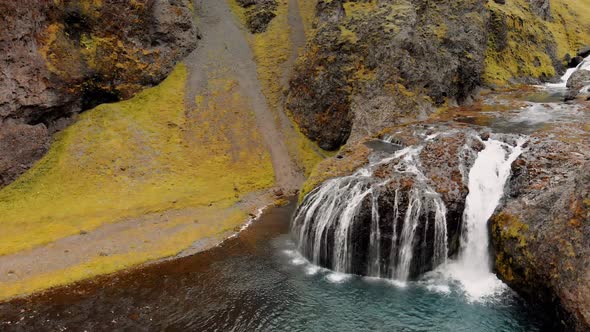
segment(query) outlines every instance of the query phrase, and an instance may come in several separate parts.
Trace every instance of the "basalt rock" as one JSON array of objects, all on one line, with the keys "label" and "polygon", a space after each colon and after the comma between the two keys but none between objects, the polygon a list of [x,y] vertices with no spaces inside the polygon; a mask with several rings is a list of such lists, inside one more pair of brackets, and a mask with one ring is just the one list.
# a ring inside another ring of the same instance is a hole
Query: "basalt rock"
[{"label": "basalt rock", "polygon": [[304,133],[325,149],[336,149],[351,137],[355,140],[401,122],[423,117],[432,110],[431,105],[441,104],[447,101],[460,102],[467,100],[478,85],[484,68],[484,53],[487,41],[486,22],[487,15],[483,1],[452,1],[392,0],[375,2],[356,2],[340,0],[318,2],[318,28],[299,60],[291,80],[287,103],[288,108]]},{"label": "basalt rock", "polygon": [[[389,278],[415,278],[432,269],[444,259],[441,255],[453,256],[458,252],[467,187],[467,170],[473,165],[477,152],[484,148],[477,131],[462,125],[420,124],[389,129],[381,138],[367,138],[359,143],[345,145],[338,156],[328,159],[318,166],[307,189],[314,188],[303,200],[293,223],[295,234],[303,234],[300,239],[302,253],[319,265],[349,273]],[[347,264],[343,265],[336,259],[338,250],[342,250],[336,240],[338,227],[353,214],[349,227],[350,241]],[[410,242],[404,242],[404,230],[411,222],[416,222],[414,237]],[[335,198],[336,206],[326,209],[316,207],[314,203],[330,204],[331,195],[344,195],[347,199]],[[412,253],[411,261],[404,263],[402,249],[406,243]],[[338,214],[338,208],[342,208],[342,216],[325,216],[320,213],[327,211]],[[324,220],[334,220],[322,231],[316,231]],[[439,222],[444,222],[444,237],[441,232]],[[395,153],[401,153],[403,148],[411,149],[398,157]],[[343,202],[351,205],[347,207],[339,206]],[[403,266],[408,263],[404,276]],[[353,206],[356,199],[359,206]]]},{"label": "basalt rock", "polygon": [[534,303],[547,305],[551,312],[559,309],[555,329],[586,331],[590,329],[590,248],[590,157],[587,142],[576,140],[561,140],[552,135],[542,134],[532,137],[525,152],[514,163],[506,204],[496,213],[491,222],[492,240],[495,251],[495,264],[498,276],[520,294]]},{"label": "basalt rock", "polygon": [[[198,34],[188,0],[94,1],[38,1],[0,1],[0,100],[0,146],[5,147],[0,154],[0,187],[7,184],[25,170],[42,155],[51,134],[67,125],[77,113],[103,103],[129,98],[144,87],[157,84],[169,74],[176,63],[196,47]],[[24,150],[15,143],[23,142]]]}]

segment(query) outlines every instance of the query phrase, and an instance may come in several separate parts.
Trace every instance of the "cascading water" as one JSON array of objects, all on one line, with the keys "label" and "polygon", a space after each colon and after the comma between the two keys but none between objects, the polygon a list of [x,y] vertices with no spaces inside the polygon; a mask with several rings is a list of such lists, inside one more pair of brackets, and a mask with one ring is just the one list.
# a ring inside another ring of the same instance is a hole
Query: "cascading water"
[{"label": "cascading water", "polygon": [[[424,174],[418,157],[427,144],[438,136],[424,136],[423,145],[407,147],[387,157],[379,159],[360,169],[352,175],[328,180],[309,194],[301,204],[293,221],[293,230],[297,237],[300,252],[314,264],[329,268],[339,273],[357,274],[403,281],[416,277],[420,274],[435,269],[443,275],[445,280],[459,281],[466,293],[474,299],[495,293],[503,285],[490,270],[488,220],[493,214],[503,196],[505,184],[510,175],[511,165],[521,153],[525,139],[511,136],[493,137],[483,141],[473,132],[467,142],[480,141],[484,148],[476,153],[467,143],[458,154],[460,161],[458,168],[469,189],[461,218],[460,210],[452,220],[462,221],[461,241],[457,259],[447,263],[449,252],[449,240],[447,219],[448,211],[440,195],[429,185],[431,181]],[[388,137],[384,141],[391,142],[394,138]],[[506,141],[516,141],[512,146]],[[441,135],[453,136],[453,132]]]},{"label": "cascading water", "polygon": [[451,263],[446,269],[451,278],[460,281],[466,293],[471,297],[477,299],[494,293],[500,289],[503,285],[492,272],[489,251],[489,244],[488,221],[493,214],[504,194],[504,188],[511,171],[511,165],[522,152],[522,147],[527,139],[519,138],[515,146],[493,139],[484,142],[485,148],[479,153],[469,173],[469,193],[466,199],[465,210],[463,216],[463,228],[460,252],[457,261]]},{"label": "cascading water", "polygon": [[579,70],[590,70],[590,56],[588,56],[579,64],[576,67],[567,69],[563,76],[560,78],[560,82],[558,83],[551,83],[545,84],[546,87],[551,88],[562,89],[566,89],[567,87],[567,83],[569,79],[573,74],[575,72]]},{"label": "cascading water", "polygon": [[[377,161],[349,176],[329,180],[308,195],[299,208],[293,222],[293,230],[298,239],[298,245],[300,252],[315,264],[329,268],[337,272],[359,274],[405,281],[411,276],[417,247],[423,246],[419,257],[429,257],[428,267],[432,268],[444,263],[448,255],[447,240],[446,210],[441,198],[427,183],[426,178],[420,171],[418,157],[422,147],[409,147],[398,151],[392,156]],[[373,177],[375,171],[391,164],[395,165],[391,171],[411,179],[413,186],[403,192],[390,180],[379,180]],[[386,201],[383,193],[389,191],[394,197],[392,202]],[[364,214],[364,210],[369,210],[370,214]]]}]

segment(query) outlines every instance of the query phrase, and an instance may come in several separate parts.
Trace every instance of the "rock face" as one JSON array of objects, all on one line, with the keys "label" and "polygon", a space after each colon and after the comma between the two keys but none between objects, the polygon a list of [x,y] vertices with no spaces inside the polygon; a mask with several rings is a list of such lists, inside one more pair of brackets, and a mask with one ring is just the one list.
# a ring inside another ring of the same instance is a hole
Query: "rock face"
[{"label": "rock face", "polygon": [[551,13],[551,7],[550,0],[530,0],[530,5],[533,12],[540,17],[545,20],[548,20],[552,18]]},{"label": "rock face", "polygon": [[260,33],[265,31],[270,23],[276,16],[275,12],[278,6],[277,0],[236,0],[241,7],[246,8],[246,25],[251,33]]},{"label": "rock face", "polygon": [[491,225],[497,273],[502,279],[523,296],[535,303],[545,304],[551,308],[559,308],[559,327],[566,330],[587,331],[590,327],[590,247],[590,157],[587,146],[579,143],[563,142],[546,135],[537,135],[528,143],[528,151],[515,161],[507,203],[495,215],[492,219]]},{"label": "rock face", "polygon": [[306,135],[316,141],[325,149],[336,149],[350,138],[357,139],[405,120],[414,119],[429,112],[431,104],[440,104],[446,101],[465,101],[481,82],[480,78],[484,68],[484,55],[486,44],[486,10],[483,1],[408,1],[394,0],[374,2],[358,2],[334,0],[318,2],[318,29],[296,66],[290,85],[287,106]]},{"label": "rock face", "polygon": [[[567,85],[568,91],[566,95],[566,100],[571,100],[576,98],[581,92],[584,97],[588,95],[589,91],[582,91],[585,87],[590,87],[590,70],[582,69],[577,69],[571,76],[567,81]],[[590,61],[586,60],[589,64],[587,66],[581,65],[590,69]]]},{"label": "rock face", "polygon": [[[386,140],[369,139],[349,149],[349,144],[339,155],[322,163],[312,179],[314,190],[304,199],[293,222],[295,234],[299,234],[300,247],[305,255],[317,264],[342,272],[397,279],[415,278],[437,266],[448,257],[457,253],[459,247],[463,213],[467,192],[467,170],[471,167],[477,154],[483,147],[478,131],[457,125],[439,125],[425,124],[399,127],[387,134]],[[343,234],[350,234],[350,242],[340,243],[339,230],[349,228]],[[414,226],[415,232],[407,233]],[[435,131],[438,135],[430,136]]]},{"label": "rock face", "polygon": [[[149,0],[122,2],[113,0],[99,1],[82,0],[76,1],[27,1],[4,1],[0,3],[0,73],[0,145],[7,148],[0,150],[0,186],[5,185],[25,170],[44,153],[52,133],[64,127],[76,113],[93,107],[101,103],[128,98],[145,86],[157,84],[170,73],[176,62],[197,46],[197,32],[188,0]],[[23,141],[23,146],[13,145]]]}]

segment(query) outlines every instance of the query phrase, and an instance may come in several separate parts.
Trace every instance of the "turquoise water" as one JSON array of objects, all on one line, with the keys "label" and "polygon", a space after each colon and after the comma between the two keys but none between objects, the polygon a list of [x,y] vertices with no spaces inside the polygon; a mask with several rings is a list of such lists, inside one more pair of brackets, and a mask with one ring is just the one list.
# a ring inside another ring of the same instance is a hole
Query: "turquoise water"
[{"label": "turquoise water", "polygon": [[540,317],[511,292],[506,292],[492,300],[470,304],[457,286],[443,287],[434,283],[420,282],[401,287],[386,281],[351,277],[334,283],[332,273],[306,264],[294,252],[288,222],[293,209],[291,205],[271,210],[238,237],[227,241],[221,246],[207,252],[80,284],[29,299],[0,304],[0,331],[106,330],[233,331],[541,331],[545,328]]}]

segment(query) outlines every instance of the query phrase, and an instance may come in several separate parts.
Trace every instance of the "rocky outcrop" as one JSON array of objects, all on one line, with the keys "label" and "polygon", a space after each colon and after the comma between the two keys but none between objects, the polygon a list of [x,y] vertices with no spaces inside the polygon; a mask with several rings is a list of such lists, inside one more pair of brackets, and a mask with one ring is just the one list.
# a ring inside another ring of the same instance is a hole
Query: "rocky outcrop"
[{"label": "rocky outcrop", "polygon": [[[27,1],[0,1],[0,120],[0,146],[7,147],[0,150],[0,186],[5,185],[25,170],[43,154],[52,133],[62,128],[78,113],[102,103],[128,98],[145,86],[157,84],[169,74],[177,61],[181,59],[196,46],[197,33],[189,0],[148,0],[124,2],[112,0],[100,1],[79,0],[57,1]],[[25,145],[14,145],[21,141]]]},{"label": "rocky outcrop", "polygon": [[[568,89],[568,91],[565,97],[566,100],[571,100],[577,98],[581,93],[582,97],[587,97],[590,95],[587,89],[590,85],[590,70],[580,68],[574,72],[568,80],[566,85]],[[587,66],[581,65],[586,68],[590,69],[590,60],[585,60],[589,63]],[[586,88],[586,91],[583,90]]]},{"label": "rocky outcrop", "polygon": [[552,19],[551,12],[551,5],[550,0],[530,0],[530,6],[532,11],[543,19],[548,20]]},{"label": "rocky outcrop", "polygon": [[563,141],[545,134],[532,137],[524,154],[515,161],[506,204],[492,218],[491,225],[497,274],[520,294],[534,303],[546,305],[554,310],[559,308],[559,318],[556,325],[565,330],[587,331],[590,327],[590,246],[590,159],[587,143],[577,140]]},{"label": "rocky outcrop", "polygon": [[[327,226],[321,241],[314,238],[314,232],[310,232],[317,224],[327,220],[343,222],[346,216],[326,216],[327,211],[338,214],[340,203],[351,204],[360,198],[359,205],[354,210],[349,232],[352,245],[348,248],[349,261],[344,272],[390,278],[415,278],[432,269],[444,259],[441,255],[454,256],[459,248],[463,212],[468,191],[466,170],[470,168],[483,145],[479,136],[485,134],[462,125],[455,125],[427,123],[397,127],[386,132],[384,139],[368,138],[356,144],[347,144],[338,155],[321,163],[310,179],[306,187],[311,193],[305,197],[292,226],[302,232],[303,253],[316,263],[329,268],[343,268],[334,261],[336,254],[335,229],[343,225],[331,224]],[[413,221],[417,222],[414,238],[408,242],[404,230]],[[404,254],[399,250],[409,244],[412,255],[409,262],[403,260]],[[444,234],[438,231],[443,217],[446,222]],[[331,206],[330,195],[344,195],[334,200],[336,206]],[[408,264],[405,276],[400,270],[404,264]],[[350,216],[350,205],[341,212]],[[321,204],[329,204],[330,208],[323,210]],[[324,188],[331,185],[335,187],[333,191]],[[441,240],[444,250],[439,250]],[[322,253],[315,258],[314,253]]]},{"label": "rocky outcrop", "polygon": [[245,14],[246,22],[245,22],[248,29],[251,33],[260,33],[265,32],[269,24],[276,16],[275,10],[276,12],[278,5],[277,0],[236,0],[240,6],[246,9]]},{"label": "rocky outcrop", "polygon": [[431,110],[430,105],[466,100],[481,82],[480,78],[484,68],[484,54],[486,42],[486,11],[483,1],[408,1],[394,0],[374,2],[356,2],[340,0],[318,2],[318,29],[296,66],[290,85],[287,106],[305,134],[319,143],[322,148],[332,150],[345,143],[349,137],[357,139],[403,121],[418,118]]}]

